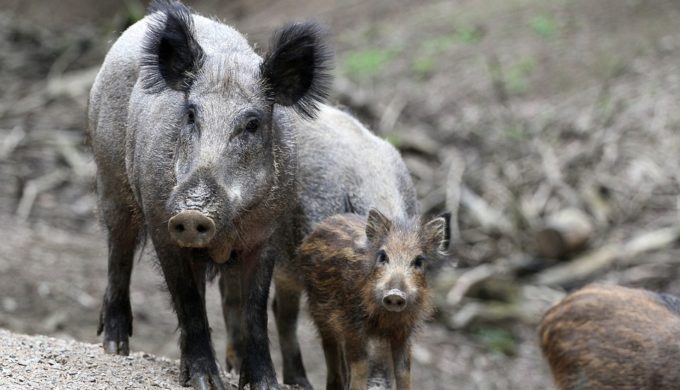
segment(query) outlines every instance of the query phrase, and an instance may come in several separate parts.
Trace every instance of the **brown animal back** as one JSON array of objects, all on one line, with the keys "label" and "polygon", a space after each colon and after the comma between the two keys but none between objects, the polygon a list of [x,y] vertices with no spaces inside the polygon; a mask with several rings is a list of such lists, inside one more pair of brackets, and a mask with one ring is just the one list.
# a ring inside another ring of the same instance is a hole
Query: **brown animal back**
[{"label": "brown animal back", "polygon": [[330,217],[320,223],[304,241],[298,252],[298,261],[303,278],[308,299],[310,312],[321,334],[332,334],[338,337],[352,337],[356,335],[364,314],[359,293],[367,278],[370,265],[366,260],[365,237],[365,218],[352,214],[343,214]]},{"label": "brown animal back", "polygon": [[[669,305],[662,296],[648,291],[614,286],[603,286],[593,285],[574,292],[547,312],[539,325],[540,342],[543,353],[549,364],[559,389],[680,389],[680,319],[676,311],[670,310]],[[678,302],[676,298],[672,300],[674,306]]]},{"label": "brown animal back", "polygon": [[354,214],[340,214],[328,218],[321,222],[303,242],[298,253],[298,260],[310,300],[321,299],[325,300],[338,299],[344,299],[343,295],[355,295],[368,273],[370,266],[366,260],[366,253],[365,218]]},{"label": "brown animal back", "polygon": [[355,214],[339,214],[327,218],[317,225],[310,235],[304,240],[299,250],[300,259],[304,267],[310,267],[314,268],[324,266],[318,262],[330,261],[333,259],[343,259],[347,261],[358,261],[365,253],[365,232],[366,222],[365,218]]}]

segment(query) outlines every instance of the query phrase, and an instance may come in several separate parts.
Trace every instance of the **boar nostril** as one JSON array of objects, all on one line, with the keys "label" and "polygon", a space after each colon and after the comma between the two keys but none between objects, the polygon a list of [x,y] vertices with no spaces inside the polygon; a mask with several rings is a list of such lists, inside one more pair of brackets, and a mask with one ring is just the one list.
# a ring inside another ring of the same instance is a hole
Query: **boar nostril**
[{"label": "boar nostril", "polygon": [[201,213],[195,210],[192,210],[179,213],[171,218],[168,223],[168,230],[172,239],[181,247],[206,248],[214,236],[216,231],[215,224],[212,219]]}]

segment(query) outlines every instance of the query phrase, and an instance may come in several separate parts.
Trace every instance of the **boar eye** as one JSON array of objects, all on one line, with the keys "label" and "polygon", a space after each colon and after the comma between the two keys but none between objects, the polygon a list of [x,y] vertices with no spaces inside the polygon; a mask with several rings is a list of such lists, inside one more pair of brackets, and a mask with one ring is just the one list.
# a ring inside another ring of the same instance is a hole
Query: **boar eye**
[{"label": "boar eye", "polygon": [[192,106],[191,105],[188,109],[187,116],[187,124],[190,125],[194,125],[195,123],[195,108]]},{"label": "boar eye", "polygon": [[385,251],[384,250],[380,250],[377,255],[376,261],[378,265],[383,265],[388,263],[389,261],[389,259]]},{"label": "boar eye", "polygon": [[253,133],[258,130],[259,126],[260,128],[260,123],[259,119],[255,118],[251,118],[251,120],[250,118],[246,124],[245,129],[245,130],[251,133]]},{"label": "boar eye", "polygon": [[412,261],[412,266],[415,268],[422,268],[424,264],[425,259],[423,256],[419,255]]}]

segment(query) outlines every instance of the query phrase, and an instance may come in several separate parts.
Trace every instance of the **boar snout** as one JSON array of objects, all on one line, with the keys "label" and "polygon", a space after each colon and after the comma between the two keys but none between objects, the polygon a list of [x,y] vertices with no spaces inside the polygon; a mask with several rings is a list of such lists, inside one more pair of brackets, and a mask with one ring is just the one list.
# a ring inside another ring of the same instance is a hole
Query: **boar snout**
[{"label": "boar snout", "polygon": [[402,291],[398,289],[392,289],[387,292],[384,296],[382,301],[383,307],[389,311],[396,312],[400,312],[406,308],[406,294]]},{"label": "boar snout", "polygon": [[216,229],[215,224],[212,219],[197,211],[193,210],[179,212],[168,221],[168,229],[171,237],[180,247],[203,248],[207,246],[215,235]]}]

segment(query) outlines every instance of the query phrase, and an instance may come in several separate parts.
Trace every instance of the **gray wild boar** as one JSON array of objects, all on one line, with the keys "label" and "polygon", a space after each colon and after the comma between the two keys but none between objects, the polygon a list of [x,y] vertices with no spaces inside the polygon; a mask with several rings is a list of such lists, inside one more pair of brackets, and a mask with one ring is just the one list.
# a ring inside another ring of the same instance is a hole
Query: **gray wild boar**
[{"label": "gray wild boar", "polygon": [[[299,123],[297,127],[298,159],[298,170],[296,174],[298,185],[297,203],[293,212],[283,215],[275,232],[269,240],[265,251],[266,263],[275,262],[276,268],[274,273],[275,295],[273,304],[283,361],[283,381],[287,384],[297,384],[304,388],[311,388],[306,376],[296,332],[300,301],[303,288],[303,276],[293,260],[301,242],[319,222],[330,216],[345,212],[346,194],[350,194],[351,202],[359,215],[367,215],[370,208],[378,208],[389,218],[409,218],[418,216],[418,211],[415,190],[411,177],[399,153],[392,145],[377,137],[353,118],[342,112],[322,104],[316,121]],[[228,318],[238,315],[237,305],[226,287],[223,291],[223,310],[227,319],[229,337],[227,355],[228,366],[238,365],[238,358],[243,352],[242,347],[232,335],[239,330]],[[226,281],[221,286],[235,285]],[[221,277],[226,280],[230,276],[225,273]]]},{"label": "gray wild boar", "polygon": [[[311,314],[321,336],[327,367],[327,389],[341,389],[361,390],[367,387],[370,367],[392,362],[397,390],[411,389],[410,365],[410,340],[413,333],[433,311],[431,292],[428,286],[426,268],[440,263],[446,256],[443,252],[448,240],[447,217],[439,217],[422,225],[417,218],[391,220],[373,208],[366,217],[350,214],[335,215],[323,221],[303,242],[299,250],[297,261],[303,275]],[[368,346],[373,340],[390,346],[377,354],[369,355]],[[344,372],[344,367],[348,367],[350,372]]]},{"label": "gray wild boar", "polygon": [[[276,264],[274,275],[275,293],[273,304],[283,361],[283,383],[295,384],[307,389],[312,388],[306,376],[296,332],[301,296],[304,284],[301,273],[293,260],[300,243],[312,230],[314,226],[326,218],[346,211],[347,193],[357,213],[365,216],[371,208],[378,208],[389,218],[407,219],[419,216],[415,188],[410,175],[398,151],[389,143],[376,136],[354,118],[343,112],[327,105],[320,104],[316,120],[303,120],[293,117],[297,149],[297,169],[294,173],[297,187],[294,206],[278,217],[275,230],[265,245],[263,264]],[[239,368],[246,349],[239,324],[243,323],[241,316],[244,312],[239,309],[238,274],[224,271],[220,279],[223,307],[228,336],[226,358],[228,368]]]},{"label": "gray wild boar", "polygon": [[[401,157],[394,147],[370,132],[356,120],[333,108],[322,105],[317,119],[312,122],[300,122],[297,127],[298,159],[298,170],[296,174],[298,185],[297,203],[292,212],[283,215],[275,232],[268,241],[265,251],[266,263],[276,262],[276,268],[274,273],[275,295],[273,306],[283,360],[283,383],[296,384],[304,388],[311,388],[306,376],[296,332],[301,295],[304,286],[302,275],[294,260],[296,252],[304,237],[310,233],[315,225],[329,216],[345,212],[346,194],[350,194],[351,202],[359,215],[367,215],[369,210],[374,207],[380,209],[387,217],[407,219],[418,216],[418,211],[414,186],[409,173]],[[237,291],[227,288],[236,284],[228,273],[223,273],[221,283],[223,290],[223,309],[228,330],[227,366],[238,367],[239,358],[244,352],[239,340],[237,323],[238,309]]]},{"label": "gray wild boar", "polygon": [[133,333],[129,289],[134,253],[142,236],[151,238],[179,322],[181,358],[180,382],[199,388],[224,388],[214,357],[204,299],[206,275],[214,263],[236,263],[237,281],[222,290],[237,291],[241,305],[233,331],[242,346],[240,388],[249,383],[252,390],[278,388],[268,346],[266,304],[274,266],[272,257],[263,255],[266,241],[286,215],[296,212],[298,157],[297,135],[303,128],[323,138],[329,115],[345,121],[352,132],[352,119],[323,106],[324,117],[313,121],[327,92],[330,55],[318,26],[311,23],[289,25],[274,34],[269,52],[262,59],[239,32],[219,22],[193,14],[178,1],[154,0],[146,17],[126,30],[110,49],[91,90],[88,115],[90,140],[97,167],[96,181],[100,213],[109,235],[108,282],[100,317],[99,333],[104,333],[104,347],[107,353],[126,355],[129,351],[128,337]]}]

